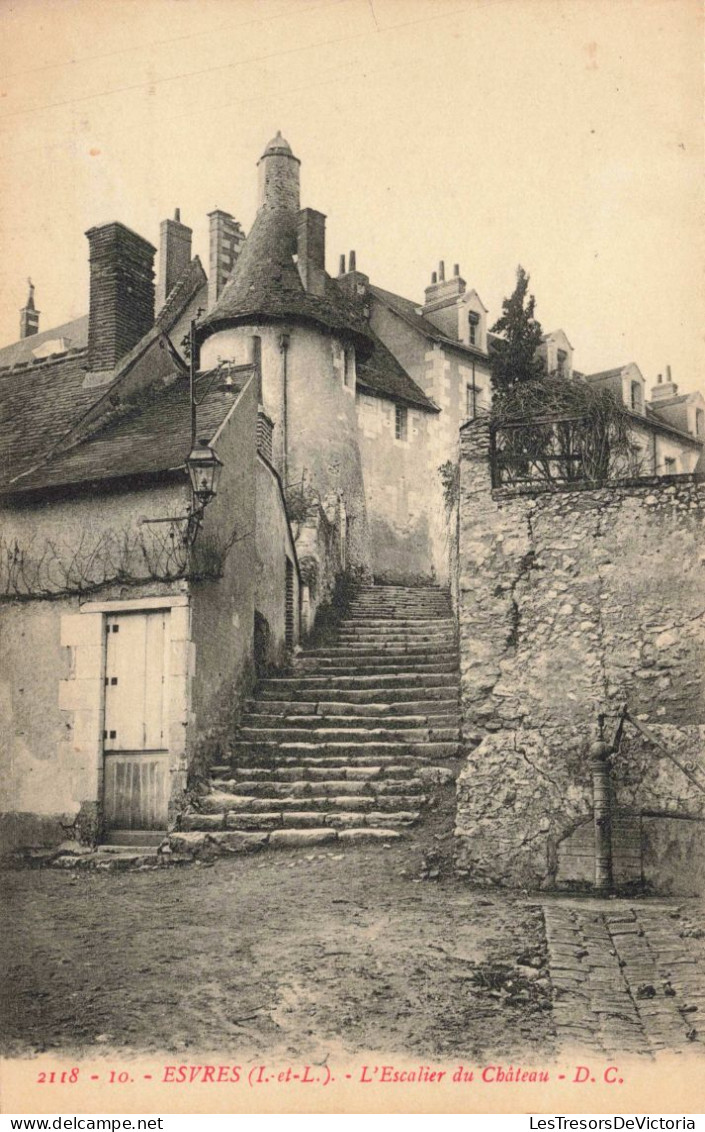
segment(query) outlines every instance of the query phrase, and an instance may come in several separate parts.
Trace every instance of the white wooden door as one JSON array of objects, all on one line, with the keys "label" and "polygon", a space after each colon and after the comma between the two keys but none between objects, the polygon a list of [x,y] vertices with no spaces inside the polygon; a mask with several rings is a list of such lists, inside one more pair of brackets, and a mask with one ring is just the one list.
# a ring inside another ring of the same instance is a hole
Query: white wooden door
[{"label": "white wooden door", "polygon": [[105,822],[108,829],[142,830],[166,828],[169,796],[169,766],[167,728],[169,633],[169,610],[107,615],[105,627],[105,649],[104,796]]}]

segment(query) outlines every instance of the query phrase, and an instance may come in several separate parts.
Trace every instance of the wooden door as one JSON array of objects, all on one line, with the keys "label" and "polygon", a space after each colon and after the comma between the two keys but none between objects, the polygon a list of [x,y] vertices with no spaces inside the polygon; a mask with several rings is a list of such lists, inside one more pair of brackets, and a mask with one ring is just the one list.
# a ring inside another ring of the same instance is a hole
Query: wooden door
[{"label": "wooden door", "polygon": [[104,814],[106,829],[111,830],[159,830],[167,827],[169,792],[169,759],[167,730],[169,631],[169,611],[159,610],[106,616],[105,631]]}]

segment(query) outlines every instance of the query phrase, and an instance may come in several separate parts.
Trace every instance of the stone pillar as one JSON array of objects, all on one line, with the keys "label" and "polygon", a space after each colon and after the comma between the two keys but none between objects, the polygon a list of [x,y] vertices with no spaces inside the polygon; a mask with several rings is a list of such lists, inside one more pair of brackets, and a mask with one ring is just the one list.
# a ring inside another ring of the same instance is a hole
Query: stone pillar
[{"label": "stone pillar", "polygon": [[602,893],[609,893],[613,887],[611,829],[611,788],[609,770],[609,747],[604,743],[599,741],[592,744],[590,749],[593,790],[595,845],[595,890]]}]

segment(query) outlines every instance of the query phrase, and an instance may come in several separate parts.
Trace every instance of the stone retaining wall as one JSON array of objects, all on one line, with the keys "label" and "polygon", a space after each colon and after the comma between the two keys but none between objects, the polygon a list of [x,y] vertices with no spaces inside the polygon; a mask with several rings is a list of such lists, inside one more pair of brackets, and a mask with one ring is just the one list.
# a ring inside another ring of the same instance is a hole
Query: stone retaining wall
[{"label": "stone retaining wall", "polygon": [[[459,611],[463,717],[469,761],[458,782],[457,865],[477,881],[547,886],[559,879],[562,848],[593,813],[588,746],[601,735],[611,744],[624,705],[686,763],[700,764],[699,781],[705,783],[702,758],[705,717],[702,676],[705,670],[705,589],[703,585],[705,485],[688,476],[622,482],[581,490],[492,490],[487,421],[475,421],[461,431],[459,563]],[[611,764],[616,806],[625,813],[700,820],[705,809],[703,792],[665,753],[626,724],[623,741]],[[663,861],[668,883],[659,874],[659,853],[644,845],[644,861],[652,861],[643,880],[655,890],[673,889],[673,862]]]}]

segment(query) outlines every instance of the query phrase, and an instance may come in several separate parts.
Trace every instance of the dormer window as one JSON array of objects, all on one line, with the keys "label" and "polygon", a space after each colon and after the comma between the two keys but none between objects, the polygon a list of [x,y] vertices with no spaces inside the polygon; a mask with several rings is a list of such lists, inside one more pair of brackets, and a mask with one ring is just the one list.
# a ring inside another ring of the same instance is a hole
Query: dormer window
[{"label": "dormer window", "polygon": [[473,311],[468,313],[468,328],[469,344],[474,345],[478,345],[480,315]]},{"label": "dormer window", "polygon": [[695,434],[699,437],[705,436],[705,410],[697,409],[695,414],[696,424]]},{"label": "dormer window", "polygon": [[558,377],[565,377],[566,375],[568,355],[566,350],[558,349],[557,352],[557,360],[556,369]]},{"label": "dormer window", "polygon": [[632,381],[630,387],[631,391],[630,398],[631,407],[632,411],[641,413],[643,410],[642,387],[640,382],[636,381]]}]

